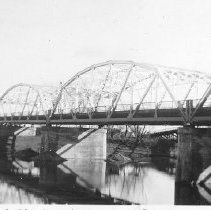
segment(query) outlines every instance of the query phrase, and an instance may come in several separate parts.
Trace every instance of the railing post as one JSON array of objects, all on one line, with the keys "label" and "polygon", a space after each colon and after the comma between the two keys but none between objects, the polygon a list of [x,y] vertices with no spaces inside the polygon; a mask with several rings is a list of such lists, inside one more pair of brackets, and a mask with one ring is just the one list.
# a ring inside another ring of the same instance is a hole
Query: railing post
[{"label": "railing post", "polygon": [[156,103],[155,108],[154,118],[158,118],[158,113],[157,115],[158,107],[158,103],[157,105]]},{"label": "railing post", "polygon": [[46,119],[46,125],[47,127],[50,126],[50,118],[52,110],[50,108],[47,112]]},{"label": "railing post", "polygon": [[62,119],[63,114],[63,110],[61,109],[59,109],[58,112],[59,112],[60,120]]}]

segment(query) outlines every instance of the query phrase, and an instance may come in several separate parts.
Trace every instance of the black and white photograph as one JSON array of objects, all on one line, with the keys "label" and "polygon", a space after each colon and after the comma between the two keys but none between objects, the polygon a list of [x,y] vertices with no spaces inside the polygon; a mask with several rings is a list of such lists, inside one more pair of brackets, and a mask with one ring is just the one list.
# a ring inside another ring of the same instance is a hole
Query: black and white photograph
[{"label": "black and white photograph", "polygon": [[[211,203],[211,0],[200,0],[0,0],[0,208],[6,209],[6,205],[12,205],[11,209],[24,210],[36,209],[36,205],[39,209],[58,207],[55,209],[70,208],[94,209],[95,207],[112,209],[112,206],[128,209],[137,208],[146,210],[156,207],[160,208],[165,205],[165,209],[182,207],[208,208]],[[29,207],[20,208],[25,205]]]}]

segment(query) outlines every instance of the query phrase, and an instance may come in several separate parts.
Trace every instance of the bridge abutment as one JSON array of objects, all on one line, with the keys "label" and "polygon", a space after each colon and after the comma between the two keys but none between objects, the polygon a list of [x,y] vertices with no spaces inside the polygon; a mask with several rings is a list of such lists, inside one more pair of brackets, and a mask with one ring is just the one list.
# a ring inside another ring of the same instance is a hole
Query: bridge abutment
[{"label": "bridge abutment", "polygon": [[200,128],[188,127],[178,128],[178,155],[177,160],[176,179],[176,183],[185,183],[190,184],[198,179],[200,173],[206,168],[210,165],[211,155],[211,140],[210,142],[211,134],[211,128]]}]

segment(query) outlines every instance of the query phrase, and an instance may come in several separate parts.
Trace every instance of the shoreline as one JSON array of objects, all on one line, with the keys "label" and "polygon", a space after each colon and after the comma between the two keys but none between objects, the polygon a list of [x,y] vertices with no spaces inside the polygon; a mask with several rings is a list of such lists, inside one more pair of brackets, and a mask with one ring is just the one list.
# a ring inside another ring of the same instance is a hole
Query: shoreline
[{"label": "shoreline", "polygon": [[[118,154],[122,155],[126,158],[130,158],[131,161],[129,162],[141,162],[147,159],[156,158],[165,158],[176,159],[177,157],[177,156],[176,152],[169,153],[153,152],[150,149],[140,145],[138,145],[131,156],[128,155],[131,153],[131,149],[129,148],[124,144],[114,143],[114,141],[111,142],[107,141],[107,162],[113,156],[111,155]],[[121,163],[124,164],[124,163],[125,162]],[[116,148],[119,147],[118,149]]]}]

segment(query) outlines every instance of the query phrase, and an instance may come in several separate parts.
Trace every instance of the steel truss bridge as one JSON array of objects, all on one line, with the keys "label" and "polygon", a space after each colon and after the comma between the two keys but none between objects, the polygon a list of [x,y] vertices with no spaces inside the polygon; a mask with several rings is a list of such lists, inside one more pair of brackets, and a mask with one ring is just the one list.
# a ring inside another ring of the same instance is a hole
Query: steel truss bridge
[{"label": "steel truss bridge", "polygon": [[40,86],[20,83],[13,86],[6,90],[0,98],[0,124],[50,124],[54,125],[73,124],[99,125],[118,124],[127,124],[168,125],[211,125],[211,77],[205,73],[194,71],[189,71],[182,69],[157,65],[153,65],[128,61],[109,61],[93,65],[79,72],[62,85],[57,87],[51,86]]}]

